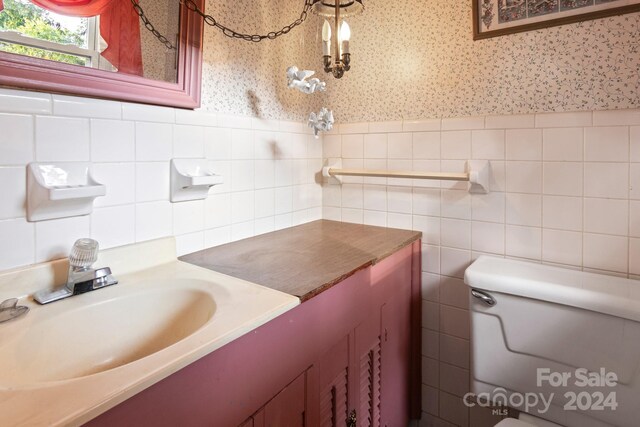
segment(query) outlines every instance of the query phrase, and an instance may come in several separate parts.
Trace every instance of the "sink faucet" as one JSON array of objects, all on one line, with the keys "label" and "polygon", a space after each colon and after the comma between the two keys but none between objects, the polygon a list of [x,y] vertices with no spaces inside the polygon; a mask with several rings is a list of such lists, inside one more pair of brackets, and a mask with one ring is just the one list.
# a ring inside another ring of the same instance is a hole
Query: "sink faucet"
[{"label": "sink faucet", "polygon": [[34,294],[34,299],[41,304],[46,304],[77,295],[117,284],[118,282],[112,275],[110,268],[106,267],[96,269],[90,268],[97,260],[99,246],[98,242],[92,239],[84,238],[76,241],[71,251],[69,258],[69,269],[67,283],[58,289],[51,290],[47,289],[39,291]]}]

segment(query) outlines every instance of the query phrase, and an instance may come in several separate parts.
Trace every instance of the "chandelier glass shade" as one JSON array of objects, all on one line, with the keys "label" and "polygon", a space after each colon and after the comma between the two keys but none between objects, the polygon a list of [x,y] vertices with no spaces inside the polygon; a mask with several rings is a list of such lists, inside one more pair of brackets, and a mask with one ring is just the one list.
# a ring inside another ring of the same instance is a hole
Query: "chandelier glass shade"
[{"label": "chandelier glass shade", "polygon": [[312,7],[312,12],[320,16],[327,18],[334,17],[336,13],[335,9],[337,1],[339,4],[340,12],[342,17],[349,17],[361,14],[364,10],[363,0],[315,0]]},{"label": "chandelier glass shade", "polygon": [[[323,59],[324,71],[331,74],[338,79],[342,78],[346,72],[350,70],[351,64],[350,44],[351,30],[347,22],[342,19],[346,16],[351,16],[360,13],[364,10],[363,0],[315,0],[312,7],[312,11],[326,18],[324,22],[322,30],[323,50]],[[330,21],[333,20],[333,31]]]}]

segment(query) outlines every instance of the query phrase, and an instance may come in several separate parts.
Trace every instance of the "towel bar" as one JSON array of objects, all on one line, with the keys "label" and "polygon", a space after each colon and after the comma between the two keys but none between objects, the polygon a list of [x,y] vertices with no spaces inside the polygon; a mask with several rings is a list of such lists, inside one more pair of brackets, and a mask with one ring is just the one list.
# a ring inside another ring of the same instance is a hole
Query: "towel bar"
[{"label": "towel bar", "polygon": [[342,159],[333,159],[330,161],[326,161],[322,172],[324,177],[329,179],[329,183],[343,183],[339,177],[344,176],[376,177],[391,178],[423,179],[432,180],[457,181],[467,182],[471,183],[469,190],[471,193],[488,194],[489,190],[490,164],[488,161],[476,160],[471,160],[466,163],[466,172],[462,173],[432,172],[404,171],[388,170],[342,169]]}]

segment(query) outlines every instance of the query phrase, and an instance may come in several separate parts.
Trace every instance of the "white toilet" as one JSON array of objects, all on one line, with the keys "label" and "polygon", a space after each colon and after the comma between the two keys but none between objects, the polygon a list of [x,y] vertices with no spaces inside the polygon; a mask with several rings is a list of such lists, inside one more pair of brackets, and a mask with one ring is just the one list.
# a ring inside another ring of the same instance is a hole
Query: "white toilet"
[{"label": "white toilet", "polygon": [[605,426],[634,427],[640,425],[640,281],[626,279],[512,260],[481,256],[465,272],[465,282],[470,288],[472,389],[479,399],[514,408],[522,412],[520,419],[509,419],[498,423],[500,427],[540,426],[597,427]]}]

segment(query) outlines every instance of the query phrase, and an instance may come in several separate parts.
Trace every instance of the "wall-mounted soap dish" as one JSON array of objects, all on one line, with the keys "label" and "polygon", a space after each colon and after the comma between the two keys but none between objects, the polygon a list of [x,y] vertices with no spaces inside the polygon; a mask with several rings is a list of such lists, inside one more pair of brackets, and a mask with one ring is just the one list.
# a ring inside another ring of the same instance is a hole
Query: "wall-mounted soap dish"
[{"label": "wall-mounted soap dish", "polygon": [[210,187],[224,183],[222,176],[214,173],[211,163],[205,159],[173,159],[171,162],[171,202],[179,202],[204,199],[207,197]]},{"label": "wall-mounted soap dish", "polygon": [[31,222],[85,215],[92,213],[94,198],[106,195],[106,187],[93,179],[90,168],[90,163],[80,162],[62,162],[60,163],[32,163],[27,166],[27,219]]}]

